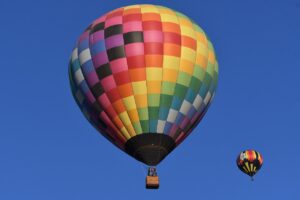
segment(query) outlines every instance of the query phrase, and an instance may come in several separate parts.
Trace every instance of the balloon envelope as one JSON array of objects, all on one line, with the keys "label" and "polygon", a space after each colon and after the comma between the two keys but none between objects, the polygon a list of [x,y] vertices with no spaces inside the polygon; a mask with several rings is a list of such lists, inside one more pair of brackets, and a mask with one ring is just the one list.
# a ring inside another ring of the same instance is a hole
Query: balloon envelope
[{"label": "balloon envelope", "polygon": [[77,42],[72,54],[69,69],[69,76],[73,95],[78,105],[90,123],[104,136],[118,147],[141,162],[150,165],[156,165],[177,146],[183,141],[201,120],[212,100],[217,85],[218,71],[218,65],[212,44],[202,29],[183,14],[165,7],[150,5],[134,5],[117,9],[106,14],[92,22],[82,34]]},{"label": "balloon envelope", "polygon": [[241,152],[237,158],[237,165],[240,170],[251,177],[255,175],[260,169],[263,163],[263,159],[262,155],[258,152],[254,150],[246,150],[242,152]]}]

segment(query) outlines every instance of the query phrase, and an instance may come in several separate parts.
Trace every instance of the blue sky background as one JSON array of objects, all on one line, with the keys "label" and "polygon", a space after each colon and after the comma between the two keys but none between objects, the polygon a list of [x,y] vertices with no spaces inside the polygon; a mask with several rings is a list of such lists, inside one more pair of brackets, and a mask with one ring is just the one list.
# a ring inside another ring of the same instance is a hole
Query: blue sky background
[{"label": "blue sky background", "polygon": [[[300,162],[298,158],[300,147],[300,121],[299,117],[300,109],[300,60],[300,0],[288,0],[216,1],[212,0],[206,1],[187,0],[183,1],[136,1],[70,0],[49,1],[35,0],[0,0],[0,46],[1,68],[0,87],[1,91],[0,106],[0,200],[56,200],[141,199],[145,200],[160,199],[205,199],[209,200],[262,199],[299,199]],[[78,36],[91,21],[108,11],[123,6],[138,3],[150,3],[163,5],[184,13],[197,22],[206,32],[214,44],[219,61],[220,73],[219,85],[216,97],[205,118],[190,137],[160,164],[158,170],[161,181],[161,189],[154,191],[144,190],[145,167],[117,149],[96,132],[83,117],[71,95],[68,82],[67,67],[69,56]],[[253,182],[236,168],[235,160],[238,153],[246,148],[255,148],[263,154],[265,163]]]}]

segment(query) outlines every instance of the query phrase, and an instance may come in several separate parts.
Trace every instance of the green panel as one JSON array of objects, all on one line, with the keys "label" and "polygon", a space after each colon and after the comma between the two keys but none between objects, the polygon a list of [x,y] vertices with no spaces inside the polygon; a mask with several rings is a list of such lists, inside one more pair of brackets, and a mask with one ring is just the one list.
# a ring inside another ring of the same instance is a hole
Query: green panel
[{"label": "green panel", "polygon": [[148,108],[138,108],[140,109],[136,109],[138,110],[139,118],[141,120],[148,120]]},{"label": "green panel", "polygon": [[137,122],[133,123],[133,126],[137,134],[141,134],[142,132],[142,128],[140,122]]},{"label": "green panel", "polygon": [[206,71],[209,75],[210,73],[210,75],[212,78],[215,70],[215,65],[214,65],[209,62],[208,61],[208,65]]},{"label": "green panel", "polygon": [[170,82],[166,81],[164,83],[163,81],[162,87],[162,91],[161,89],[162,94],[164,94],[173,95],[174,93],[175,87],[175,83]]},{"label": "green panel", "polygon": [[155,107],[159,107],[160,101],[160,94],[148,94],[148,106]]},{"label": "green panel", "polygon": [[186,92],[188,88],[182,85],[178,84],[176,84],[175,92],[174,95],[180,97],[182,99],[184,99]]},{"label": "green panel", "polygon": [[159,107],[148,107],[149,117],[150,120],[154,120],[153,119],[157,120],[159,117]]},{"label": "green panel", "polygon": [[143,133],[148,133],[149,131],[149,121],[147,120],[141,120],[140,123],[143,130]]},{"label": "green panel", "polygon": [[189,87],[194,91],[195,91],[196,94],[199,90],[202,84],[202,82],[198,79],[194,77],[191,78],[190,86]]},{"label": "green panel", "polygon": [[203,77],[205,73],[205,72],[201,66],[199,65],[195,65],[193,75],[194,76],[200,80],[201,80],[201,77]]},{"label": "green panel", "polygon": [[178,83],[187,87],[189,87],[189,85],[191,77],[190,75],[184,72],[179,72],[177,82]]},{"label": "green panel", "polygon": [[171,106],[172,102],[173,95],[172,97],[172,95],[166,95],[162,94],[161,97],[160,103],[160,107],[167,107],[167,108]]}]

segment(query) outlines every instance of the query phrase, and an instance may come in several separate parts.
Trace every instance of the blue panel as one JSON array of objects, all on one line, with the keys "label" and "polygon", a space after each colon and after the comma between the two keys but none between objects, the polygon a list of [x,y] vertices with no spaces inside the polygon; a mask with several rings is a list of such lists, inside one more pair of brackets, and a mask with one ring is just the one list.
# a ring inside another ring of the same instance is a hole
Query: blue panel
[{"label": "blue panel", "polygon": [[150,132],[155,133],[157,132],[157,125],[158,121],[156,120],[149,120]]},{"label": "blue panel", "polygon": [[92,45],[91,49],[91,53],[92,55],[96,55],[98,53],[106,50],[105,44],[105,40],[101,40],[99,41],[93,45]]},{"label": "blue panel", "polygon": [[82,65],[82,69],[85,76],[86,75],[94,71],[95,71],[94,66],[92,60],[90,60],[88,61]]},{"label": "blue panel", "polygon": [[83,40],[78,44],[78,54],[79,54],[86,49],[90,48],[89,47],[89,39],[87,38]]},{"label": "blue panel", "polygon": [[159,119],[162,120],[166,120],[168,116],[169,110],[171,109],[167,108],[160,107],[159,110]]},{"label": "blue panel", "polygon": [[178,112],[180,108],[182,103],[182,100],[176,96],[174,96],[173,99],[171,107],[172,108],[175,110],[178,110]]}]

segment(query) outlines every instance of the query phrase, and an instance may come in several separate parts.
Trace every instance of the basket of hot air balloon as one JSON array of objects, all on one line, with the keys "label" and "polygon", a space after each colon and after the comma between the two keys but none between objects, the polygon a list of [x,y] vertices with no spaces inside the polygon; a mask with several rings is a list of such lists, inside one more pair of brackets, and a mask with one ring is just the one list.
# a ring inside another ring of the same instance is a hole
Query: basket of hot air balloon
[{"label": "basket of hot air balloon", "polygon": [[[69,67],[69,76],[73,95],[82,112],[91,124],[106,138],[117,147],[139,161],[154,168],[187,137],[201,120],[208,108],[215,94],[218,76],[218,65],[212,43],[204,32],[198,25],[182,14],[166,7],[151,5],[134,5],[120,8],[107,13],[91,23],[78,39],[71,57]],[[153,183],[151,188],[159,188],[158,175],[148,174],[147,183]]]}]

